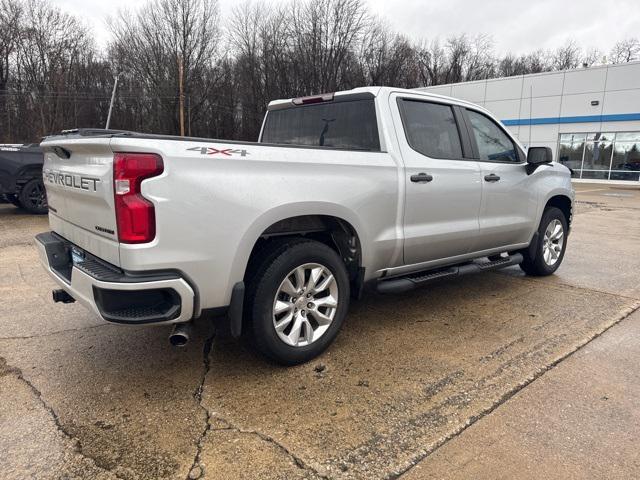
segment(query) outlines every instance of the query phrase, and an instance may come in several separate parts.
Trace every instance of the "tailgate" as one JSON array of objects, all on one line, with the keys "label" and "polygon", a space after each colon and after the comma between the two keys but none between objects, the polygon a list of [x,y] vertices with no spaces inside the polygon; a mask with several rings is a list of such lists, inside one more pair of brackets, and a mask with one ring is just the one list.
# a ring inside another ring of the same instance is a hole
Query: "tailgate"
[{"label": "tailgate", "polygon": [[43,177],[47,192],[50,224],[52,230],[78,246],[111,263],[119,266],[119,255],[113,185],[113,153],[110,147],[110,138],[86,138],[60,136],[46,138],[41,145],[44,149]]}]

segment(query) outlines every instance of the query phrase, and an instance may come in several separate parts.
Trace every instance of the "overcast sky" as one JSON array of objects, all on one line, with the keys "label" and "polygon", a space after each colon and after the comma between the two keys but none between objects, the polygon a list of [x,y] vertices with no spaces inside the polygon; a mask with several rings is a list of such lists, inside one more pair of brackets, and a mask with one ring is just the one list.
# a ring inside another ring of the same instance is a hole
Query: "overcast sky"
[{"label": "overcast sky", "polygon": [[[595,47],[606,53],[620,39],[640,36],[640,0],[419,0],[364,0],[370,5],[371,11],[387,21],[397,31],[405,34],[415,40],[439,37],[443,39],[450,35],[466,33],[472,36],[481,33],[489,34],[494,38],[496,52],[501,53],[509,52],[522,53],[541,48],[554,48],[563,44],[571,37],[585,50]],[[109,38],[105,20],[107,16],[116,14],[119,8],[136,9],[146,0],[51,0],[63,9],[82,18],[87,25],[95,30],[95,37],[99,45],[104,46]],[[232,0],[219,0],[223,17],[229,13],[236,2]]]}]

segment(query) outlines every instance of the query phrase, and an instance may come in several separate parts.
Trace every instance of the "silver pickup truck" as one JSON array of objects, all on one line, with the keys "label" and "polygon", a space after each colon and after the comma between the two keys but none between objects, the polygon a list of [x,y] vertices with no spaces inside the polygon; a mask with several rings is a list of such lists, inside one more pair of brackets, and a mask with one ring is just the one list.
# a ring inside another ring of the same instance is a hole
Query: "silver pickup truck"
[{"label": "silver pickup truck", "polygon": [[571,219],[574,194],[568,169],[552,161],[550,148],[523,148],[488,111],[471,103],[427,93],[384,87],[370,87],[323,95],[270,102],[258,143],[152,135],[121,131],[77,130],[46,138],[41,144],[46,154],[43,173],[48,196],[50,231],[36,236],[42,263],[61,288],[54,291],[54,301],[80,301],[106,321],[127,324],[175,324],[171,343],[185,344],[193,319],[226,313],[233,336],[248,338],[258,351],[281,364],[297,364],[317,356],[334,340],[347,314],[350,297],[359,297],[367,284],[381,292],[401,292],[443,278],[518,264],[529,275],[551,275],[563,261]]}]

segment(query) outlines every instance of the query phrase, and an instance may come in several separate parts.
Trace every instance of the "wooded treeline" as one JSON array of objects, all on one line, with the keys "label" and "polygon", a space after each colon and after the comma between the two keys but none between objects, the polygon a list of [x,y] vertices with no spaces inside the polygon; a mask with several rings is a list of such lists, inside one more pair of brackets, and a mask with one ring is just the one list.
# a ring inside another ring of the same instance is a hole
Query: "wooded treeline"
[{"label": "wooded treeline", "polygon": [[222,19],[215,0],[151,0],[140,10],[122,13],[110,21],[111,41],[103,51],[96,46],[91,32],[79,16],[71,16],[45,0],[0,0],[0,143],[38,141],[41,136],[70,127],[104,127],[115,75],[119,75],[119,85],[110,128],[172,134],[179,133],[179,58],[183,65],[186,133],[194,136],[256,140],[266,105],[272,99],[335,91],[366,85],[390,85],[408,88],[571,68],[605,62],[616,63],[640,59],[640,43],[637,38],[619,41],[611,52],[584,51],[571,41],[553,51],[538,50],[525,55],[494,55],[491,37],[458,35],[446,39],[415,42],[395,32],[369,12],[363,0],[306,0],[275,4],[244,2]]}]

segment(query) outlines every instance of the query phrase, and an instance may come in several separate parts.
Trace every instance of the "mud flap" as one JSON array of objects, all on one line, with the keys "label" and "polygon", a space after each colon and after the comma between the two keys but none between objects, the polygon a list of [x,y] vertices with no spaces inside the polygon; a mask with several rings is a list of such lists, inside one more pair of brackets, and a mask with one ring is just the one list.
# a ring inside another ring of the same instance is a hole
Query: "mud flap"
[{"label": "mud flap", "polygon": [[539,235],[538,231],[535,231],[530,244],[528,248],[528,256],[532,261],[536,258],[538,250],[538,241]]},{"label": "mud flap", "polygon": [[231,299],[228,311],[228,315],[230,324],[230,332],[234,338],[239,338],[242,333],[242,329],[243,307],[245,288],[244,282],[241,281],[236,283],[233,287],[232,292]]}]

